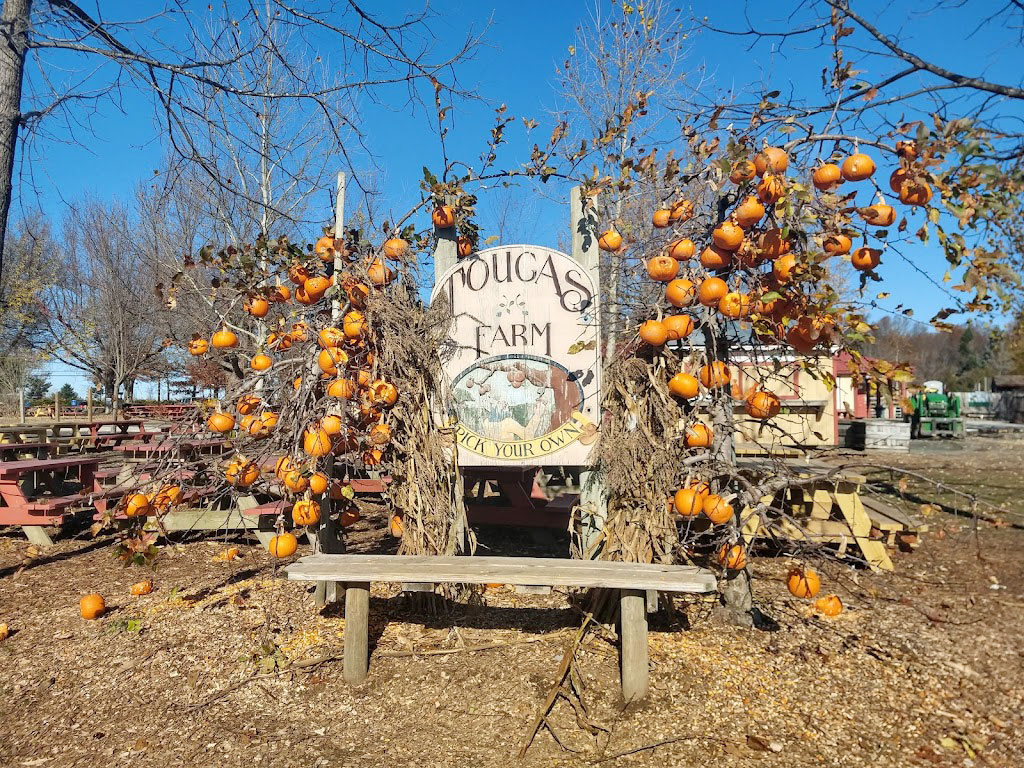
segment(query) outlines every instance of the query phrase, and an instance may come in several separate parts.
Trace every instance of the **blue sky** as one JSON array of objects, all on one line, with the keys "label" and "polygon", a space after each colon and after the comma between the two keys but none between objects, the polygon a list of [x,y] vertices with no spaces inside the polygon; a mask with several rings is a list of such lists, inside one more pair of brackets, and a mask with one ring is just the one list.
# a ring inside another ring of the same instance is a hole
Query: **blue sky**
[{"label": "blue sky", "polygon": [[[439,51],[453,50],[470,30],[485,33],[485,43],[459,73],[462,84],[478,91],[485,101],[461,105],[453,111],[452,153],[476,160],[492,123],[494,107],[503,102],[514,116],[533,116],[542,123],[528,142],[514,138],[505,158],[519,158],[535,139],[543,142],[550,134],[549,112],[556,107],[555,69],[564,59],[590,3],[583,0],[522,0],[487,3],[474,0],[434,0],[430,6],[441,16]],[[91,119],[92,132],[74,138],[61,134],[59,126],[49,126],[65,141],[38,139],[32,147],[30,170],[35,189],[22,189],[23,204],[39,203],[50,216],[61,218],[67,202],[89,193],[102,199],[128,198],[136,182],[152,176],[164,153],[148,95],[127,90],[120,110],[109,104]],[[1020,51],[1013,31],[991,27],[966,38],[977,22],[978,5],[996,9],[1004,3],[973,0],[938,17],[917,14],[918,3],[862,1],[854,5],[891,33],[899,33],[910,48],[949,67],[1007,82],[1020,82]],[[695,35],[686,62],[691,75],[708,74],[719,88],[743,88],[763,82],[773,88],[808,93],[816,89],[821,68],[828,65],[827,56],[808,43],[788,42],[780,53],[771,42],[748,51],[748,39]],[[401,107],[391,109],[365,103],[362,119],[395,209],[417,198],[422,165],[438,166],[437,138],[422,128],[423,115],[408,117]],[[556,188],[545,198],[530,192],[497,194],[480,199],[480,225],[494,228],[495,209],[511,202],[518,211],[509,239],[556,247],[566,230],[568,212]],[[913,307],[917,318],[926,319],[948,301],[942,290],[921,276],[909,262],[940,278],[945,264],[936,250],[912,245],[905,251],[908,259],[886,258],[882,271],[890,298],[878,304],[890,309],[899,304]],[[689,4],[694,14],[719,27],[736,28],[743,24],[742,3],[700,2]],[[773,10],[787,4],[750,3],[750,14],[764,30],[785,28],[788,9]],[[103,0],[103,16],[109,19],[139,16],[138,3],[127,0]],[[81,392],[85,380],[58,364],[50,365],[54,389],[68,380]],[[372,3],[381,14],[420,7],[420,2],[397,1]],[[522,136],[521,124],[509,133]],[[329,199],[325,190],[323,201],[326,214]]]}]

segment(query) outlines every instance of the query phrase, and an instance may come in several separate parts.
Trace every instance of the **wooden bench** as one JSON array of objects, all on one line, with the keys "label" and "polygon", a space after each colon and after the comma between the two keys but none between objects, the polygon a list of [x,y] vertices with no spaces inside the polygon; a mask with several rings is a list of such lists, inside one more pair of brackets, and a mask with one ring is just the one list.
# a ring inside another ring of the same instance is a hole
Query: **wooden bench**
[{"label": "wooden bench", "polygon": [[[94,476],[100,460],[96,458],[59,458],[55,459],[0,462],[0,525],[20,525],[32,543],[43,545],[53,544],[42,526],[61,523],[71,508],[88,505],[87,494],[94,486]],[[78,493],[68,495],[64,487],[70,472],[77,472]]]},{"label": "wooden bench", "polygon": [[291,580],[342,582],[345,590],[344,657],[344,679],[355,685],[366,679],[368,670],[368,622],[370,586],[372,582],[405,583],[499,583],[528,586],[556,586],[615,589],[619,591],[621,621],[620,638],[620,666],[622,693],[625,700],[630,701],[645,697],[648,687],[648,661],[646,592],[650,590],[685,593],[710,593],[718,589],[714,573],[697,567],[582,560],[517,557],[465,557],[320,554],[302,558],[284,569]]}]

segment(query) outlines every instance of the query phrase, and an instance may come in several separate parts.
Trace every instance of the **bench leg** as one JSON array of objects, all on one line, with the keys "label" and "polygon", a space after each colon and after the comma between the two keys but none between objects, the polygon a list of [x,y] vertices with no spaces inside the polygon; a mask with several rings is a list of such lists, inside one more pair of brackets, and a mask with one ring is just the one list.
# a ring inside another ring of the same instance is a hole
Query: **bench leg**
[{"label": "bench leg", "polygon": [[43,526],[33,525],[28,526],[21,526],[29,542],[37,546],[53,546],[53,541]]},{"label": "bench leg", "polygon": [[345,681],[351,684],[358,684],[366,680],[368,667],[368,628],[370,583],[353,582],[345,584],[344,651],[344,665],[343,674]]},{"label": "bench leg", "polygon": [[645,603],[645,592],[638,590],[620,590],[620,614],[621,618],[620,639],[620,663],[622,695],[627,703],[644,698],[648,690],[648,655],[647,622]]}]

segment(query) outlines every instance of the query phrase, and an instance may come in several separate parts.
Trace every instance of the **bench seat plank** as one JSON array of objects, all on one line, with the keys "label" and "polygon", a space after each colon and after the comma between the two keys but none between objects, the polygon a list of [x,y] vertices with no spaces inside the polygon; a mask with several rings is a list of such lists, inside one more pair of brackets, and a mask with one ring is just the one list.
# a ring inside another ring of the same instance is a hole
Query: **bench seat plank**
[{"label": "bench seat plank", "polygon": [[538,585],[696,593],[709,593],[717,590],[717,580],[711,571],[689,566],[525,557],[463,557],[322,554],[304,557],[284,569],[287,576],[291,580],[361,582],[502,583],[516,585]]}]

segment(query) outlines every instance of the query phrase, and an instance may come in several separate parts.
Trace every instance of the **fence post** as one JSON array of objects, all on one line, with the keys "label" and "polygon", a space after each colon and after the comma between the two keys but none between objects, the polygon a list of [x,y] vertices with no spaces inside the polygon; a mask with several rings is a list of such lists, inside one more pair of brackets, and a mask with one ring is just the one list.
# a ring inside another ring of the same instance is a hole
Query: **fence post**
[{"label": "fence post", "polygon": [[91,422],[93,419],[93,391],[91,385],[87,391],[87,420]]},{"label": "fence post", "polygon": [[18,390],[18,401],[19,423],[23,424],[26,422],[25,401],[25,393],[23,388]]},{"label": "fence post", "polygon": [[54,419],[59,421],[60,417],[60,398],[59,394],[55,393],[54,398]]}]

